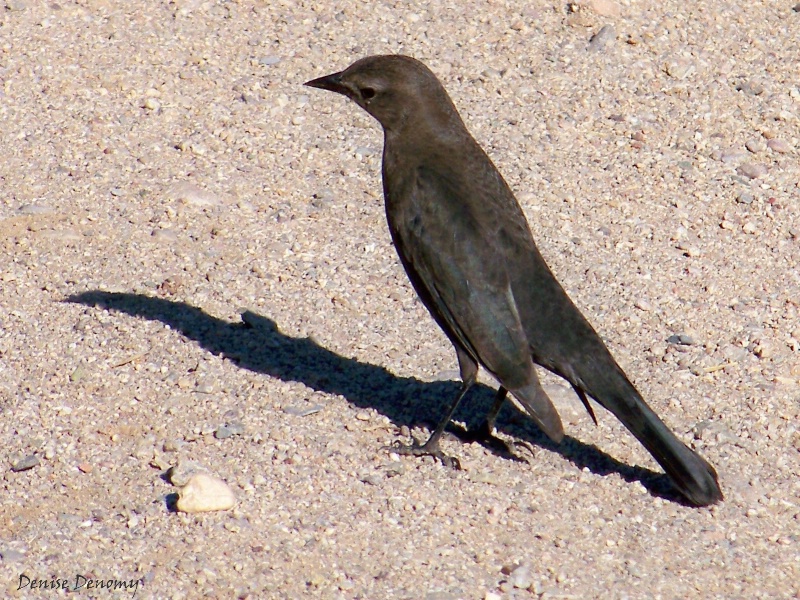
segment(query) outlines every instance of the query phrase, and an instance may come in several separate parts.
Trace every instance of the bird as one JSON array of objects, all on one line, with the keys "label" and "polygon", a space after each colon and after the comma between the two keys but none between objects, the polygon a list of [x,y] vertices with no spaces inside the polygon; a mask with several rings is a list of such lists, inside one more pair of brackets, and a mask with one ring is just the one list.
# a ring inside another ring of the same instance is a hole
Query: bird
[{"label": "bird", "polygon": [[426,443],[394,446],[403,455],[430,455],[456,467],[459,462],[443,454],[438,443],[458,406],[476,380],[480,365],[498,381],[500,386],[481,430],[492,433],[499,410],[510,392],[545,435],[558,445],[565,435],[559,414],[539,381],[535,364],[567,380],[596,423],[589,397],[617,417],[659,463],[689,505],[708,506],[724,499],[714,467],[677,437],[641,397],[602,340],[559,283],[537,247],[527,221],[515,195],[485,151],[471,135],[442,83],[424,63],[412,57],[397,54],[368,56],[335,73],[310,80],[303,85],[344,95],[374,117],[383,128],[382,180],[386,215],[393,245],[417,295],[455,348],[461,380],[458,393]]}]

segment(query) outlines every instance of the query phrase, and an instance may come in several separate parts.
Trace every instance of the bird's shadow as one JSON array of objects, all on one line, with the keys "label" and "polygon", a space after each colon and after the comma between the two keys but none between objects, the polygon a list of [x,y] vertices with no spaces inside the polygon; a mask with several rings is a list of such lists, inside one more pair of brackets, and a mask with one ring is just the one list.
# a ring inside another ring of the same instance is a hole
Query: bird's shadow
[{"label": "bird's shadow", "polygon": [[[299,382],[314,390],[339,395],[355,406],[374,409],[387,417],[398,427],[436,424],[458,391],[459,383],[452,381],[429,382],[394,375],[385,368],[342,356],[321,346],[312,339],[291,337],[281,332],[275,321],[250,311],[242,312],[242,322],[234,323],[216,318],[189,304],[140,294],[90,291],[67,297],[65,301],[163,322],[212,353],[234,362],[240,367],[286,381]],[[507,418],[513,407],[507,402],[497,422],[497,429],[528,443],[558,453],[578,467],[599,475],[617,474],[629,482],[640,482],[652,495],[684,503],[666,475],[641,467],[621,463],[598,448],[568,436],[558,445],[553,443],[527,419]],[[471,392],[457,414],[458,420],[476,423],[488,412],[495,392],[480,383]],[[462,439],[471,439],[464,429],[452,426],[449,430]],[[486,444],[488,449],[507,458],[515,457],[501,451],[494,444]]]}]

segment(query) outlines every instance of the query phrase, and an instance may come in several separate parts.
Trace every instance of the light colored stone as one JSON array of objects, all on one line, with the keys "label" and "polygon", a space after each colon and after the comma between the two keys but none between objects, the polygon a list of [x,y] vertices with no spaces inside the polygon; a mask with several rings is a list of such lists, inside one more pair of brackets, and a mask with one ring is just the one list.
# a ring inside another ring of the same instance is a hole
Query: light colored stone
[{"label": "light colored stone", "polygon": [[207,206],[215,206],[221,203],[220,198],[215,194],[192,183],[183,181],[173,184],[167,192],[167,197],[174,201],[183,202],[187,204],[200,207]]},{"label": "light colored stone", "polygon": [[527,589],[533,584],[531,573],[531,566],[528,562],[523,562],[510,573],[509,577],[509,581],[513,586],[514,588],[523,589]]},{"label": "light colored stone", "polygon": [[783,140],[775,138],[776,139],[769,139],[767,143],[767,147],[773,151],[779,153],[787,153],[791,151],[791,147],[788,143]]},{"label": "light colored stone", "polygon": [[192,476],[179,492],[179,496],[176,506],[179,511],[189,513],[195,513],[227,510],[233,507],[236,501],[233,492],[224,481],[209,474],[199,473]]},{"label": "light colored stone", "polygon": [[25,204],[19,207],[18,212],[25,215],[42,215],[51,214],[55,212],[53,208],[45,204],[35,203],[28,203],[30,204]]},{"label": "light colored stone", "polygon": [[746,163],[741,165],[737,170],[739,174],[750,179],[755,179],[763,177],[768,173],[768,168],[766,165],[758,163]]},{"label": "light colored stone", "polygon": [[621,14],[621,8],[619,4],[612,0],[587,0],[586,4],[592,11],[601,16],[612,17],[619,17]]}]

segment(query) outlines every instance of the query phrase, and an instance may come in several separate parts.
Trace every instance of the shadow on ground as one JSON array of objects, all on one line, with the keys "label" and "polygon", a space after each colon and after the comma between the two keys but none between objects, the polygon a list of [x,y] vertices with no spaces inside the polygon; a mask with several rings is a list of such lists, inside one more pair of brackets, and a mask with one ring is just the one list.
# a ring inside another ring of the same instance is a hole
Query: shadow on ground
[{"label": "shadow on ground", "polygon": [[[296,338],[283,334],[273,320],[249,311],[242,313],[242,323],[232,323],[216,318],[189,304],[139,294],[90,291],[65,298],[67,302],[121,312],[150,320],[162,321],[214,354],[234,362],[240,367],[287,381],[299,382],[317,391],[340,395],[355,406],[374,409],[385,415],[397,426],[435,425],[459,389],[458,383],[451,381],[428,382],[394,375],[384,368],[339,355],[321,346],[309,338]],[[528,420],[508,417],[515,408],[507,402],[497,422],[497,429],[526,442],[558,453],[581,469],[586,468],[598,475],[618,474],[628,482],[640,481],[653,495],[679,502],[680,498],[665,475],[641,467],[625,465],[599,449],[568,436],[558,445],[554,444]],[[489,410],[495,391],[480,383],[471,391],[455,418],[476,425]],[[463,429],[451,427],[451,431],[461,438],[466,437]]]}]

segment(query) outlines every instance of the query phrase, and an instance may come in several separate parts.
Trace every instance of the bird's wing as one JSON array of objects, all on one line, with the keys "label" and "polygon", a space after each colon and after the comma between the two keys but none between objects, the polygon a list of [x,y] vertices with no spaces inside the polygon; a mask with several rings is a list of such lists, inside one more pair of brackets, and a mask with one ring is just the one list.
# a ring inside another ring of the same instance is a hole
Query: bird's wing
[{"label": "bird's wing", "polygon": [[[496,236],[469,206],[476,192],[472,185],[469,190],[462,189],[461,180],[420,166],[402,193],[404,200],[394,215],[389,211],[390,225],[400,256],[413,284],[435,318],[453,340],[461,344],[510,390],[528,385],[533,374],[529,347],[513,295],[506,265],[496,247]],[[470,199],[465,198],[465,193],[473,193]]]}]

